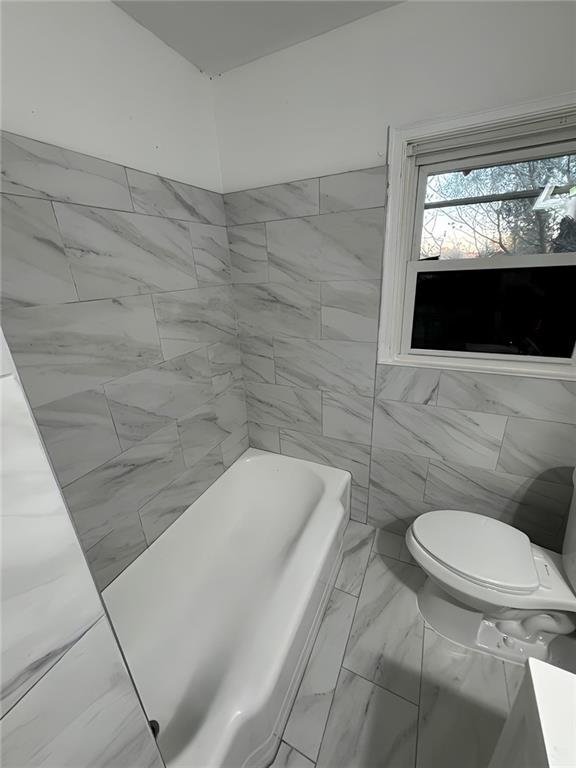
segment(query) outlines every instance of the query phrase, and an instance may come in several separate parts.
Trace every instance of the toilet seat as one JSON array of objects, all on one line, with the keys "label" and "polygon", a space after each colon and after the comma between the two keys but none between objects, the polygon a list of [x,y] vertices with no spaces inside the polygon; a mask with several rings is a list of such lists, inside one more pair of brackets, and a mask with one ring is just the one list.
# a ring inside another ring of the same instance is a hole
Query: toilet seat
[{"label": "toilet seat", "polygon": [[498,520],[481,515],[457,510],[436,510],[422,515],[415,520],[412,526],[413,535],[420,546],[441,565],[467,580],[494,590],[514,594],[529,594],[535,592],[540,585],[529,538],[521,531]]},{"label": "toilet seat", "polygon": [[[406,543],[409,551],[416,561],[429,576],[454,596],[466,603],[468,598],[495,606],[528,610],[562,610],[576,613],[576,594],[570,587],[563,568],[561,555],[533,544],[529,543],[532,559],[538,578],[537,588],[529,592],[506,591],[487,582],[475,580],[454,568],[454,563],[447,565],[429,551],[415,535],[415,528],[420,531],[420,536],[438,552],[442,552],[439,541],[431,540],[427,532],[428,524],[423,528],[422,521],[430,518],[436,512],[427,512],[417,518],[406,532]],[[451,520],[458,526],[458,541],[463,544],[462,534],[465,524],[460,526],[458,519],[452,516],[470,515],[480,519],[491,520],[483,516],[454,510],[438,510],[451,513],[444,521]],[[466,548],[460,551],[469,553],[472,558],[473,542],[468,534]],[[472,570],[478,575],[478,569],[470,569],[460,561],[461,571]],[[447,539],[450,535],[444,526],[444,535]],[[488,563],[494,562],[495,558],[490,556]],[[507,528],[513,528],[503,523],[499,523]]]}]

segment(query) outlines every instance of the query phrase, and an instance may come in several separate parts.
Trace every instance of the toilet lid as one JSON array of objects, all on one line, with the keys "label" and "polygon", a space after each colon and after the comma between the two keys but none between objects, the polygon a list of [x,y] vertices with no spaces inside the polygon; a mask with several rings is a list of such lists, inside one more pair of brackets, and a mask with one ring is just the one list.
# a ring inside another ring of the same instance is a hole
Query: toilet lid
[{"label": "toilet lid", "polygon": [[437,510],[420,515],[411,526],[417,542],[433,557],[449,569],[472,581],[498,590],[516,593],[532,593],[539,587],[539,581],[528,536],[517,529],[500,521],[478,514],[454,510]]}]

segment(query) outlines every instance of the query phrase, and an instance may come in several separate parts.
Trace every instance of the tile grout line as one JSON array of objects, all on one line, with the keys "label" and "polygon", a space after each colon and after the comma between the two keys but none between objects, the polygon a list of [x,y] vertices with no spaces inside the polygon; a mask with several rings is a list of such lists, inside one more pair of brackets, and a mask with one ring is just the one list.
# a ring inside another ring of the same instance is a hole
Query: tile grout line
[{"label": "tile grout line", "polygon": [[343,663],[342,669],[354,675],[359,678],[364,680],[377,688],[391,695],[408,703],[414,707],[418,710],[419,705],[413,701],[390,689],[353,670],[347,667]]},{"label": "tile grout line", "polygon": [[100,608],[100,612],[96,618],[81,632],[79,636],[74,639],[63,652],[34,682],[26,691],[19,696],[15,702],[6,709],[0,718],[0,722],[21,703],[46,676],[65,658],[70,651],[74,649],[77,644],[103,619],[107,619],[107,614],[104,608],[99,589],[94,584],[94,589],[98,590],[98,603]]},{"label": "tile grout line", "polygon": [[[65,257],[67,270],[73,283],[75,292],[78,298],[77,302],[64,302],[71,304],[79,303],[83,300],[80,297],[77,283],[72,268],[71,262],[56,212],[55,206],[53,200],[48,200],[56,226],[56,229],[61,242],[64,256]],[[54,306],[52,305],[39,305],[42,306]]]},{"label": "tile grout line", "polygon": [[[377,210],[386,211],[386,206],[379,204],[374,206],[358,208],[347,208],[337,211],[329,211],[317,213],[309,213],[298,216],[286,216],[278,218],[259,220],[249,220],[241,222],[236,222],[225,225],[230,228],[235,227],[263,224],[265,225],[275,223],[304,220],[319,217],[335,216],[345,214],[373,211]],[[247,193],[252,190],[246,190]],[[212,225],[215,226],[222,226],[220,225]]]},{"label": "tile grout line", "polygon": [[5,197],[14,197],[38,200],[66,206],[75,206],[84,208],[88,208],[135,216],[141,216],[154,219],[159,219],[205,227],[216,227],[220,229],[226,229],[226,225],[208,223],[204,221],[200,221],[169,216],[162,214],[155,214],[133,210],[126,208],[114,208],[107,206],[81,202],[48,196],[28,195],[20,193],[1,191],[0,196]]},{"label": "tile grout line", "polygon": [[375,533],[372,538],[371,546],[369,556],[363,574],[358,597],[352,596],[355,600],[355,604],[352,619],[347,635],[341,664],[338,672],[337,679],[332,695],[332,698],[320,740],[316,761],[320,755],[334,703],[336,691],[342,674],[342,670],[346,669],[344,666],[348,645],[358,610],[359,601],[361,596],[368,568],[369,567],[375,539]]},{"label": "tile grout line", "polygon": [[420,722],[422,699],[423,680],[424,668],[424,652],[426,637],[426,625],[422,616],[422,642],[421,659],[420,674],[418,698],[415,741],[414,764],[414,768],[417,768],[418,762],[418,756],[420,736]]},{"label": "tile grout line", "polygon": [[127,189],[129,194],[130,200],[132,206],[132,210],[136,213],[136,209],[134,203],[131,186],[130,183],[128,176],[128,170],[126,166],[123,166],[124,176],[125,176]]}]

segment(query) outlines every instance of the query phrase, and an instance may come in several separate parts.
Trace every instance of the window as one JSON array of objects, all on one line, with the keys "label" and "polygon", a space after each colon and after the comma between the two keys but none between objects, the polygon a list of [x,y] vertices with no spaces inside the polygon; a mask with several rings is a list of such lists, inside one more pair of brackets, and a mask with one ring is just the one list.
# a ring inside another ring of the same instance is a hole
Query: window
[{"label": "window", "polygon": [[572,106],[513,116],[498,115],[460,121],[461,130],[455,130],[455,123],[392,132],[390,151],[390,194],[385,252],[379,362],[448,367],[576,378],[574,350],[576,339],[576,110]]},{"label": "window", "polygon": [[[431,172],[427,174],[423,217],[419,253],[419,259],[489,258],[498,255],[516,255],[566,251],[576,252],[576,224],[562,228],[562,223],[571,207],[576,214],[576,154],[566,154],[471,169]],[[573,202],[571,206],[570,192],[573,187]]]}]

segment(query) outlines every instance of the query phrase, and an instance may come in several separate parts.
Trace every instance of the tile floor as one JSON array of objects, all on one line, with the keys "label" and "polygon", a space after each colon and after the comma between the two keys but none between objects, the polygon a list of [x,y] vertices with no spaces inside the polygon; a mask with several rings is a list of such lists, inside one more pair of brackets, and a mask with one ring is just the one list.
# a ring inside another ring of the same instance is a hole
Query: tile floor
[{"label": "tile floor", "polygon": [[453,645],[425,625],[417,610],[416,593],[426,577],[409,555],[402,537],[351,520],[346,531],[344,559],[286,728],[281,747],[272,768],[399,768],[486,768],[523,674],[523,668]]}]

